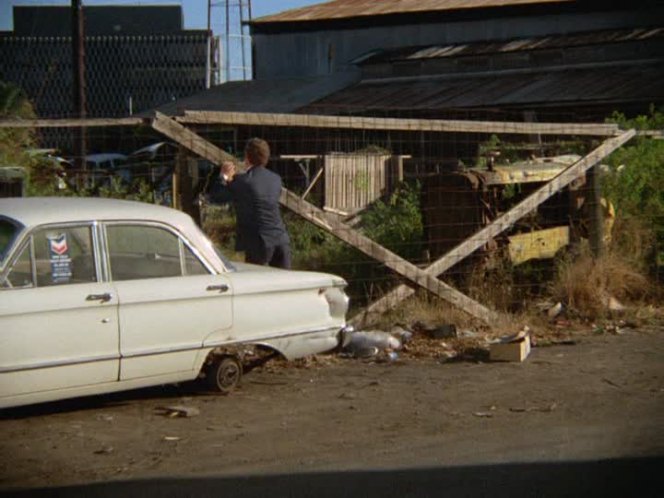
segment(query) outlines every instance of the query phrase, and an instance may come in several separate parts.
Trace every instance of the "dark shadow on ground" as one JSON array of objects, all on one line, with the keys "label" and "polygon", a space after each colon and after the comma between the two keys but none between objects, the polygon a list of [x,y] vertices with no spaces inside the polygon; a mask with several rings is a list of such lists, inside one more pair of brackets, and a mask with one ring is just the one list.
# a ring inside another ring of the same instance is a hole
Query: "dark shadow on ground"
[{"label": "dark shadow on ground", "polygon": [[[167,384],[97,395],[86,396],[10,408],[0,409],[0,420],[27,418],[65,412],[71,412],[97,409],[108,407],[127,405],[136,400],[157,399],[174,399],[182,397],[215,396],[220,396],[220,394],[212,391],[202,382],[197,380],[173,384]],[[269,355],[249,362],[243,366],[243,375],[247,375],[253,370],[263,366],[269,361],[274,359],[277,355]]]},{"label": "dark shadow on ground", "polygon": [[0,410],[0,420],[29,418],[31,417],[48,415],[58,413],[91,410],[109,407],[126,405],[136,400],[157,399],[173,399],[185,396],[189,397],[204,396],[215,396],[199,382],[192,381],[178,384],[170,384],[98,395],[81,397],[4,409]]},{"label": "dark shadow on ground", "polygon": [[69,487],[7,491],[0,492],[1,497],[92,497],[96,498],[115,497],[216,497],[262,498],[267,497],[374,497],[378,498],[437,497],[453,498],[462,497],[520,498],[525,497],[664,497],[663,457],[646,457],[584,462],[503,464],[406,470],[376,471],[357,471],[244,477],[196,478],[161,478],[150,480],[116,481]]}]

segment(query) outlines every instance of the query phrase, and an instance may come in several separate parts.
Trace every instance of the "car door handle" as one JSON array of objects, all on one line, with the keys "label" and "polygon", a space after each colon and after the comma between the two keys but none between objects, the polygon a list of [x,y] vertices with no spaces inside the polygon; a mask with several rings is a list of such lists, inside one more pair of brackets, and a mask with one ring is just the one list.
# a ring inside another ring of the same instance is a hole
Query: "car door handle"
[{"label": "car door handle", "polygon": [[102,294],[91,294],[86,297],[86,301],[101,301],[102,303],[110,301],[113,297],[111,293],[104,293]]},{"label": "car door handle", "polygon": [[221,284],[219,285],[211,285],[207,286],[206,290],[209,291],[218,291],[221,293],[227,292],[229,290],[229,286],[225,284]]}]

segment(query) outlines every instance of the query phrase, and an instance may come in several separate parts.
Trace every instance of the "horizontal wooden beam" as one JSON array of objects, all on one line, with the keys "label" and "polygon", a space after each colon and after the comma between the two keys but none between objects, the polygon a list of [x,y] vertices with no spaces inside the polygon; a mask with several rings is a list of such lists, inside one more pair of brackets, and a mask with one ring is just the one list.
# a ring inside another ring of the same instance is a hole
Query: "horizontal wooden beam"
[{"label": "horizontal wooden beam", "polygon": [[[453,132],[574,135],[614,136],[620,133],[617,125],[602,123],[536,123],[413,119],[329,116],[263,113],[245,113],[206,111],[186,111],[184,116],[174,117],[176,121],[185,124],[225,124],[229,127],[244,125],[285,126],[389,130]],[[93,127],[150,126],[153,118],[123,117],[124,118],[0,119],[0,128],[64,128]],[[636,135],[660,139],[664,138],[664,130],[637,130]],[[316,156],[289,156],[295,158],[317,157]]]},{"label": "horizontal wooden beam", "polygon": [[135,126],[149,124],[149,120],[132,117],[124,118],[97,118],[75,119],[4,119],[0,120],[0,128],[70,128],[95,127]]},{"label": "horizontal wooden beam", "polygon": [[185,115],[174,118],[181,123],[207,125],[221,124],[239,126],[275,126],[344,129],[447,132],[462,132],[496,134],[529,134],[611,136],[619,134],[620,130],[616,124],[549,123],[499,122],[463,120],[437,120],[386,118],[351,116],[334,116],[264,113],[226,112],[216,111],[185,111]]}]

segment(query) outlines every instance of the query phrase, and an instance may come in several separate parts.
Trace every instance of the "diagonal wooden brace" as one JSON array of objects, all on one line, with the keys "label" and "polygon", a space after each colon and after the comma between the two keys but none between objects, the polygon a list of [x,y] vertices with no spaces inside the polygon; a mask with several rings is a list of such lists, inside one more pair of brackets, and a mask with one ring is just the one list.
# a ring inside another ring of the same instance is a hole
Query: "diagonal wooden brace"
[{"label": "diagonal wooden brace", "polygon": [[[615,150],[623,145],[635,135],[635,130],[628,130],[616,137],[608,139],[595,149],[564,170],[550,181],[507,212],[469,238],[452,249],[423,270],[428,274],[438,276],[471,254],[490,240],[509,228],[517,221],[564,188],[581,175]],[[406,285],[400,285],[379,299],[357,314],[351,321],[358,321],[366,318],[370,315],[384,312],[414,293],[414,290]]]},{"label": "diagonal wooden brace", "polygon": [[[283,188],[280,200],[281,204],[305,219],[328,231],[336,237],[358,249],[367,255],[379,261],[414,284],[428,290],[468,313],[488,323],[495,321],[497,314],[492,311],[426,272],[365,236],[348,225],[331,218],[322,210],[302,199],[292,192]],[[200,156],[218,165],[225,161],[236,159],[221,149],[180,124],[158,112],[152,122],[153,128]]]}]

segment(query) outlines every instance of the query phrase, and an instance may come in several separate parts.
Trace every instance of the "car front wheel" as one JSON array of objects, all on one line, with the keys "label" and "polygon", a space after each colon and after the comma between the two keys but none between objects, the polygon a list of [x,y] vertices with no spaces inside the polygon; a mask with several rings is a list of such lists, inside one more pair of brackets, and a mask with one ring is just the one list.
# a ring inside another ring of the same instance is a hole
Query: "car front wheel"
[{"label": "car front wheel", "polygon": [[223,356],[214,360],[206,369],[206,380],[209,388],[222,394],[229,394],[236,388],[242,376],[242,365],[238,358],[231,356]]}]

